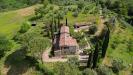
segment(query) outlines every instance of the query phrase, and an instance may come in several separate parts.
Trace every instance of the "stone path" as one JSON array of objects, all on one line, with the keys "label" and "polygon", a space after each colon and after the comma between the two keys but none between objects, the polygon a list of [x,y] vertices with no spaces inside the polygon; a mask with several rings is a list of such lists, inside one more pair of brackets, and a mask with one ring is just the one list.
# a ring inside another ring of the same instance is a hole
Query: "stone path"
[{"label": "stone path", "polygon": [[48,49],[43,52],[42,58],[43,62],[66,62],[67,60],[67,59],[60,57],[51,57],[50,59],[49,55],[50,51],[51,48]]}]

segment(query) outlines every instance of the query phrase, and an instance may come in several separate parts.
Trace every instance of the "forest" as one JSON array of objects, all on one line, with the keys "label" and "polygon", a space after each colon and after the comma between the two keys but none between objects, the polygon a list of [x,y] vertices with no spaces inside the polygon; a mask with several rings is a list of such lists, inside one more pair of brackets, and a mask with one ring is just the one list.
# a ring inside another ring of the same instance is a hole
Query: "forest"
[{"label": "forest", "polygon": [[[133,75],[133,0],[0,0],[0,75]],[[54,58],[55,55],[53,51],[54,38],[60,36],[60,30],[64,23],[69,29],[71,38],[75,38],[79,46],[79,49],[84,52],[87,56],[87,65],[84,67],[79,65],[85,61],[79,61],[79,55],[71,55],[69,56],[65,55],[62,57],[68,60],[65,62],[44,62],[43,53],[47,52],[50,48],[51,52],[48,53],[49,58]],[[86,23],[88,28],[83,29],[75,33],[75,25],[82,24]]]}]

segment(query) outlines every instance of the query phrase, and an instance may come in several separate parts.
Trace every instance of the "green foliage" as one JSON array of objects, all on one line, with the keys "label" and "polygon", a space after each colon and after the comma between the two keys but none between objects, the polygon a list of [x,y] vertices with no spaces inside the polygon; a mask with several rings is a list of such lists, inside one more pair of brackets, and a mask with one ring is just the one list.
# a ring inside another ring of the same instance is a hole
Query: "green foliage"
[{"label": "green foliage", "polygon": [[73,65],[79,67],[79,62],[77,57],[70,57],[67,62],[69,63],[67,64]]},{"label": "green foliage", "polygon": [[73,65],[65,63],[57,63],[54,68],[53,70],[55,74],[56,75],[81,75],[80,70],[79,72],[78,68]]},{"label": "green foliage", "polygon": [[7,36],[4,36],[0,35],[0,57],[4,55],[6,51],[12,50],[10,49],[13,47],[13,43],[7,38],[5,37]]},{"label": "green foliage", "polygon": [[93,25],[89,27],[88,35],[89,34],[94,34],[97,30],[97,29],[96,25]]},{"label": "green foliage", "polygon": [[24,45],[27,45],[29,41],[33,39],[34,37],[39,36],[39,34],[34,32],[28,32],[26,33],[25,33],[19,36],[18,39],[19,42]]},{"label": "green foliage", "polygon": [[113,73],[111,69],[106,66],[99,66],[96,70],[98,75],[113,75]]},{"label": "green foliage", "polygon": [[15,9],[28,6],[31,5],[38,3],[42,2],[40,1],[42,0],[1,0],[0,3],[0,11],[3,11],[11,9]]},{"label": "green foliage", "polygon": [[48,0],[44,0],[43,2],[43,6],[44,8],[48,5],[49,1]]},{"label": "green foliage", "polygon": [[41,58],[43,51],[47,49],[50,45],[50,40],[46,38],[41,37],[38,37],[34,38],[28,42],[28,46],[27,44],[28,50],[28,55],[33,57],[41,59]]},{"label": "green foliage", "polygon": [[88,68],[86,68],[83,72],[83,74],[81,75],[97,75],[96,71],[92,69]]},{"label": "green foliage", "polygon": [[39,63],[36,64],[36,68],[44,74],[42,75],[54,75],[54,72],[48,68],[43,64],[39,62]]},{"label": "green foliage", "polygon": [[[106,7],[111,10],[117,13],[118,13],[118,14],[121,18],[122,16],[125,17],[128,15],[129,5],[128,7],[128,2],[125,0],[103,0],[100,2],[102,5],[102,6]],[[104,6],[104,4],[105,4],[105,5]]]},{"label": "green foliage", "polygon": [[84,0],[79,0],[77,3],[79,9],[82,9],[84,6],[85,5]]},{"label": "green foliage", "polygon": [[73,16],[76,17],[78,17],[78,11],[74,11],[76,12],[73,12]]},{"label": "green foliage", "polygon": [[84,8],[82,10],[83,15],[84,14],[93,13],[95,9],[96,5],[95,3],[90,3],[92,2],[85,4]]},{"label": "green foliage", "polygon": [[132,36],[133,38],[132,31],[132,27],[129,25],[125,23],[119,24],[117,22],[117,25],[113,33],[111,33],[110,41],[107,53],[110,58],[113,59],[111,58],[120,59],[124,62],[123,63],[127,65],[133,62],[132,59],[132,46],[131,48],[132,42],[131,44],[132,40]]},{"label": "green foliage", "polygon": [[127,42],[127,44],[129,52],[133,52],[133,39],[129,39],[131,40]]},{"label": "green foliage", "polygon": [[43,38],[39,32],[41,32],[39,29],[35,28],[35,30],[33,29],[25,33],[18,36],[18,43],[19,41],[22,45],[27,47],[28,49],[28,56],[30,56],[41,59],[41,54],[46,48],[50,47],[50,40],[48,38],[44,37]]},{"label": "green foliage", "polygon": [[86,40],[84,39],[86,38],[82,38],[81,40],[80,38],[79,46],[82,48],[86,47],[88,44]]},{"label": "green foliage", "polygon": [[115,60],[113,60],[112,63],[112,69],[114,73],[119,73],[119,71],[124,69],[126,67],[124,66],[122,61],[118,59]]},{"label": "green foliage", "polygon": [[24,23],[23,23],[21,27],[19,32],[22,33],[23,33],[27,32],[30,28],[31,24],[28,22]]}]

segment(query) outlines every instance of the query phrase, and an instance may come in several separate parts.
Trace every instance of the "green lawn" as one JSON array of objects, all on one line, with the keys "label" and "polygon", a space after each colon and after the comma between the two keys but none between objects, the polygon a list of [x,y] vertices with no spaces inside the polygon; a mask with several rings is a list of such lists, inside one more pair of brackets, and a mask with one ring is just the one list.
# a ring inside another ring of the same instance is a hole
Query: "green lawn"
[{"label": "green lawn", "polygon": [[[133,39],[133,34],[131,29],[128,27],[124,29],[121,28],[122,25],[121,24],[117,24],[116,28],[115,29],[111,34],[110,39],[109,48],[108,46],[107,56],[109,56],[109,59],[121,59],[122,60],[124,64],[128,66],[128,65],[133,63],[133,53],[132,52],[128,50],[128,41],[131,41],[132,37]],[[114,47],[116,48],[112,48],[112,45],[116,46]],[[112,62],[110,61],[112,60],[108,61],[108,62]]]},{"label": "green lawn", "polygon": [[8,12],[6,13],[0,13],[0,34],[7,35],[5,36],[11,37],[16,33],[20,26],[23,20],[19,17],[17,16],[19,15],[15,15],[18,13],[14,12]]},{"label": "green lawn", "polygon": [[24,21],[28,19],[29,16],[33,15],[34,11],[34,8],[37,6],[30,6],[32,7],[25,8],[18,10],[13,11],[5,12],[0,13],[0,35],[3,34],[1,35],[6,35],[7,37],[12,38],[14,34],[18,31],[21,25]]}]

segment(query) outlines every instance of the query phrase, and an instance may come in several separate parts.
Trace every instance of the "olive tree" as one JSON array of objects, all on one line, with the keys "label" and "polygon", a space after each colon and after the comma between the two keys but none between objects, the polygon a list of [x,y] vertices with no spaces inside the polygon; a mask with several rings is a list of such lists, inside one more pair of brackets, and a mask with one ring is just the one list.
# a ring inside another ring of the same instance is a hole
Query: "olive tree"
[{"label": "olive tree", "polygon": [[37,59],[41,59],[41,56],[44,50],[46,50],[50,45],[50,40],[47,38],[39,37],[35,37],[37,38],[34,38],[28,42],[27,46],[28,48],[28,55],[33,57]]}]

